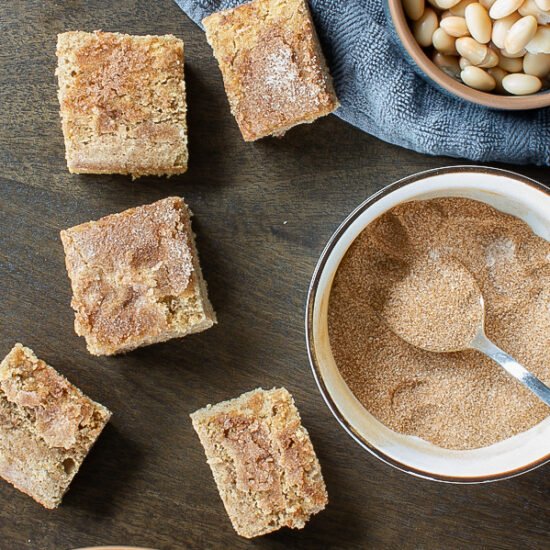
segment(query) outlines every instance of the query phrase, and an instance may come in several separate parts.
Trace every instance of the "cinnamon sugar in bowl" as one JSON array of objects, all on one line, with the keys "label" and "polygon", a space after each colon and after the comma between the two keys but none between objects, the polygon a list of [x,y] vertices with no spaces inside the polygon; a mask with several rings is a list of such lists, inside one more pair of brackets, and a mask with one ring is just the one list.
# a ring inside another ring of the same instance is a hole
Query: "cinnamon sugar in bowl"
[{"label": "cinnamon sugar in bowl", "polygon": [[423,172],[392,184],[364,202],[345,220],[324,249],[310,285],[306,318],[306,335],[309,355],[315,378],[325,401],[344,429],[363,447],[382,460],[408,473],[435,480],[462,483],[479,483],[521,474],[550,460],[550,410],[477,352],[436,353],[419,350],[399,339],[378,319],[376,309],[416,254],[445,255],[460,261],[472,274],[483,291],[487,306],[486,331],[549,383],[550,374],[546,359],[550,342],[549,313],[548,278],[550,274],[550,194],[542,184],[503,170],[461,166]]}]

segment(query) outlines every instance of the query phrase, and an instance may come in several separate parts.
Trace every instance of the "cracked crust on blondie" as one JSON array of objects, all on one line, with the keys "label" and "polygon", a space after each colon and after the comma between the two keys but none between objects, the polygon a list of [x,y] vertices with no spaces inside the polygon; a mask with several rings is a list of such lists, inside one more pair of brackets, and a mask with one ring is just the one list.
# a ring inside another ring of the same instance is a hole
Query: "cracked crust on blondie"
[{"label": "cracked crust on blondie", "polygon": [[47,508],[57,507],[86,456],[112,415],[106,408],[90,399],[42,360],[38,359],[30,349],[17,344],[0,364],[0,476]]}]

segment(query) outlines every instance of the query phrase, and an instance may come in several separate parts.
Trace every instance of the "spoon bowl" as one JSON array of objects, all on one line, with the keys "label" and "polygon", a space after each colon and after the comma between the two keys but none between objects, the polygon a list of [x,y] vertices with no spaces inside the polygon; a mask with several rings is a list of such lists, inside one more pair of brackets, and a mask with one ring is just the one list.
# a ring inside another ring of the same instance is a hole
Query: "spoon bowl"
[{"label": "spoon bowl", "polygon": [[550,388],[508,354],[493,343],[484,332],[485,304],[481,290],[472,274],[459,262],[452,258],[443,258],[433,252],[407,268],[403,276],[397,280],[381,308],[380,317],[395,334],[410,344],[426,351],[444,353],[463,351],[469,349],[474,349],[488,356],[550,407]]},{"label": "spoon bowl", "polygon": [[469,349],[471,341],[475,338],[479,329],[484,323],[484,305],[482,293],[472,274],[456,259],[446,256],[441,256],[437,250],[430,250],[426,255],[415,260],[394,273],[391,289],[385,297],[376,287],[373,289],[372,306],[382,320],[395,334],[413,346],[432,352],[454,352]]}]

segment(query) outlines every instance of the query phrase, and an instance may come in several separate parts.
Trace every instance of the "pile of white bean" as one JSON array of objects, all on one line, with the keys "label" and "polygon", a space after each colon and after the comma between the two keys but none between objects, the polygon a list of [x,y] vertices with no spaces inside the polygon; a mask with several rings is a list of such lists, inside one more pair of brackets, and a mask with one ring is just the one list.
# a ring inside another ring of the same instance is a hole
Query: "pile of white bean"
[{"label": "pile of white bean", "polygon": [[550,0],[426,0],[433,7],[427,6],[425,0],[402,0],[405,13],[412,22],[412,29],[415,39],[424,48],[433,48],[433,62],[447,74],[473,88],[488,92],[494,91],[501,94],[526,95],[535,93],[550,84]]}]

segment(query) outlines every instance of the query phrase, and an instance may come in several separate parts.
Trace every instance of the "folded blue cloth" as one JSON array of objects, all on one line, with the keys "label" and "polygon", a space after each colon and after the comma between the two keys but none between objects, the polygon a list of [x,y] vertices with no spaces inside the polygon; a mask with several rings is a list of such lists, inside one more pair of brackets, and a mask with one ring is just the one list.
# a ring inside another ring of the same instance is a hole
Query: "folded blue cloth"
[{"label": "folded blue cloth", "polygon": [[[550,108],[520,112],[508,112],[492,110],[453,98],[427,82],[415,72],[404,55],[393,28],[386,17],[383,0],[309,0],[316,25],[334,80],[341,107],[336,111],[336,115],[357,127],[385,141],[424,153],[464,158],[479,161],[499,161],[520,164],[550,165]],[[244,3],[238,0],[174,0],[198,25],[207,14]]]}]

